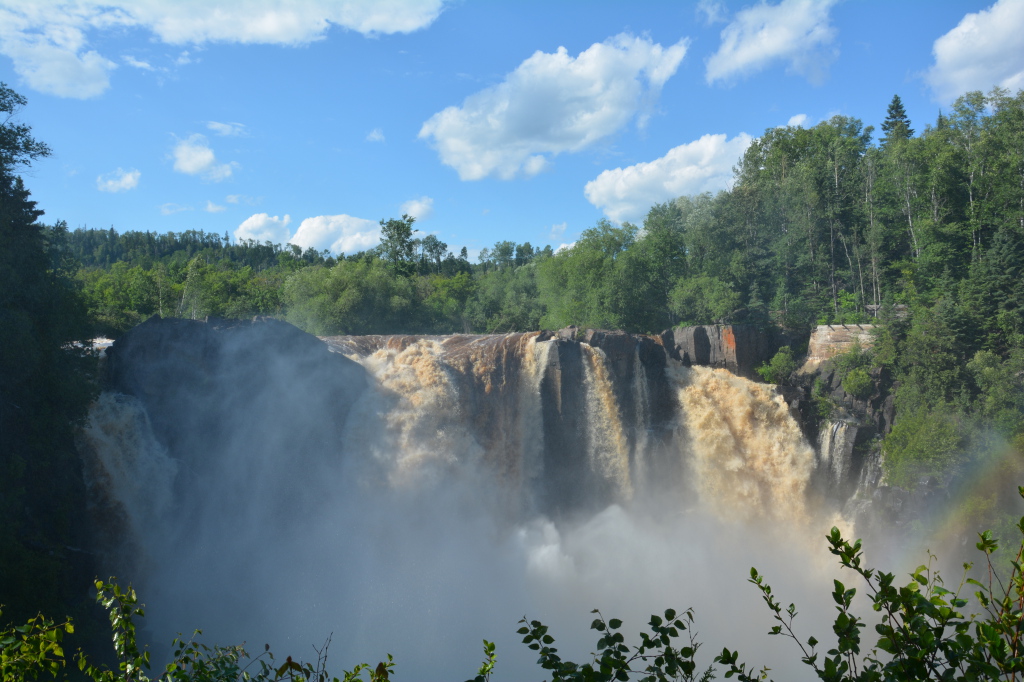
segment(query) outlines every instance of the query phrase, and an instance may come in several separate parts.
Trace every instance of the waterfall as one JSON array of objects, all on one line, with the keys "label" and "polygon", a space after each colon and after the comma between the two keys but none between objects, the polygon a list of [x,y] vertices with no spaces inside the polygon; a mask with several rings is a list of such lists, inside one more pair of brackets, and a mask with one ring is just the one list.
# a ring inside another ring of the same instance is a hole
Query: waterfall
[{"label": "waterfall", "polygon": [[858,428],[844,420],[830,420],[823,423],[819,436],[820,470],[824,483],[824,493],[837,499],[844,499],[849,496],[848,488],[852,488],[851,473],[853,466],[853,452]]},{"label": "waterfall", "polygon": [[670,371],[678,391],[681,412],[681,447],[689,452],[695,483],[703,505],[728,518],[750,520],[765,516],[777,520],[802,520],[805,515],[807,486],[814,468],[814,452],[804,438],[785,403],[772,387],[738,377],[725,370],[696,367],[689,369],[677,366]]},{"label": "waterfall", "polygon": [[129,527],[129,536],[139,535],[164,516],[171,508],[174,484],[180,465],[169,456],[153,435],[143,404],[137,398],[116,393],[103,393],[91,407],[88,421],[80,434],[79,447],[87,452],[85,474],[87,487],[102,489],[121,513],[121,517]]},{"label": "waterfall", "polygon": [[616,399],[603,352],[588,346],[583,346],[585,360],[584,364],[586,417],[586,441],[592,470],[609,483],[614,491],[615,501],[628,501],[633,496],[633,485],[630,477],[629,450],[620,415],[620,407]]},{"label": "waterfall", "polygon": [[164,334],[158,320],[116,343],[110,357],[111,385],[93,407],[82,437],[93,502],[123,520],[114,542],[145,559],[122,562],[116,572],[139,586],[151,606],[147,620],[157,638],[199,626],[219,641],[282,637],[306,646],[335,630],[339,660],[380,659],[385,645],[423,679],[449,679],[473,667],[480,636],[497,639],[511,679],[522,678],[530,662],[503,633],[525,612],[547,620],[607,607],[637,623],[654,610],[692,605],[715,617],[717,582],[738,566],[738,585],[751,564],[772,568],[774,530],[753,523],[765,518],[787,538],[784,580],[798,584],[818,560],[803,555],[798,570],[788,565],[793,552],[806,552],[787,528],[806,528],[814,510],[807,496],[815,466],[813,451],[776,390],[720,370],[683,367],[648,338],[609,333],[586,344],[545,333],[495,335],[338,337],[313,342],[277,325],[216,331],[189,321]]},{"label": "waterfall", "polygon": [[634,407],[633,422],[634,426],[633,437],[634,444],[633,475],[634,479],[646,484],[650,475],[648,450],[649,444],[649,428],[651,420],[650,399],[650,391],[646,372],[640,357],[639,346],[634,351],[632,393],[632,399]]}]

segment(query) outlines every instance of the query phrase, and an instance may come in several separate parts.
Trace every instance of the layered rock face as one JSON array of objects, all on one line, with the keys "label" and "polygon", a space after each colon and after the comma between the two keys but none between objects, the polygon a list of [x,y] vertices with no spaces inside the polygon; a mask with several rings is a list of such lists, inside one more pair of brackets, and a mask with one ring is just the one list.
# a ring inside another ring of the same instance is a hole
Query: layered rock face
[{"label": "layered rock face", "polygon": [[855,343],[863,349],[868,349],[875,343],[872,335],[873,325],[819,325],[812,331],[808,344],[808,351],[805,363],[799,371],[803,373],[815,372],[822,363],[836,356],[849,351]]},{"label": "layered rock face", "polygon": [[799,339],[779,332],[764,330],[754,325],[705,325],[672,329],[662,333],[661,340],[670,357],[681,362],[686,366],[704,366],[727,369],[736,375],[752,379],[756,377],[756,368],[773,357],[782,346],[795,344]]}]

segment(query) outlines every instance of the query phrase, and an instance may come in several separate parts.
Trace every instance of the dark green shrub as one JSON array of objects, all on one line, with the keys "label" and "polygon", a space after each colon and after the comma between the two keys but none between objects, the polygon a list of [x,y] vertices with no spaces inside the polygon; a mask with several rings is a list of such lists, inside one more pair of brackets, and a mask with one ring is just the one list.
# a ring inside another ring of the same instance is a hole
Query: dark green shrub
[{"label": "dark green shrub", "polygon": [[849,372],[842,381],[842,386],[845,392],[859,399],[867,398],[871,393],[873,386],[873,381],[870,375],[862,367],[857,367]]},{"label": "dark green shrub", "polygon": [[775,384],[779,384],[785,382],[796,369],[797,364],[793,356],[793,352],[789,346],[783,346],[769,362],[763,364],[756,370],[765,382]]}]

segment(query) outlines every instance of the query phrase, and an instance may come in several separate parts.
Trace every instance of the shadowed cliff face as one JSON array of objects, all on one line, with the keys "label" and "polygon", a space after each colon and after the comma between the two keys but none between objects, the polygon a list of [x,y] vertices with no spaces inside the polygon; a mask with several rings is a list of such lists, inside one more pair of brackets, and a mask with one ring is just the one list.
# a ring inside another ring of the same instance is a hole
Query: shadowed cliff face
[{"label": "shadowed cliff face", "polygon": [[702,366],[728,369],[731,373],[750,379],[755,378],[757,367],[771,359],[782,346],[795,346],[806,339],[775,330],[765,330],[754,325],[705,325],[676,328],[663,332],[660,338],[669,356],[687,366]]},{"label": "shadowed cliff face", "polygon": [[[106,383],[111,390],[138,398],[146,408],[155,435],[176,459],[200,474],[223,458],[224,449],[257,453],[287,461],[296,471],[323,458],[321,453],[339,448],[346,416],[368,383],[362,367],[330,351],[317,339],[288,324],[270,319],[247,322],[208,323],[188,320],[152,318],[118,340],[106,353]],[[308,408],[309,403],[331,405],[335,418],[326,422]]]}]

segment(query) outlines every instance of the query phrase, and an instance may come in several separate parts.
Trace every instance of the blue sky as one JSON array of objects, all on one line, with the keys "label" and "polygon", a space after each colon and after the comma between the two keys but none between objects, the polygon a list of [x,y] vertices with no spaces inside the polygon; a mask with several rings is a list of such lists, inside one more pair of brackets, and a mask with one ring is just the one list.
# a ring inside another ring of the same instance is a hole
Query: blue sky
[{"label": "blue sky", "polygon": [[650,204],[686,194],[723,189],[745,145],[769,127],[791,124],[813,125],[835,114],[852,115],[877,128],[893,94],[899,94],[917,131],[966,89],[1024,88],[1024,0],[989,2],[783,0],[779,2],[590,2],[395,0],[177,0],[0,0],[0,79],[30,99],[21,117],[55,153],[32,168],[26,180],[48,221],[65,220],[72,229],[81,226],[164,232],[196,229],[352,253],[376,244],[379,219],[416,214],[420,230],[473,253],[503,239],[559,246],[602,219],[640,221]]}]

